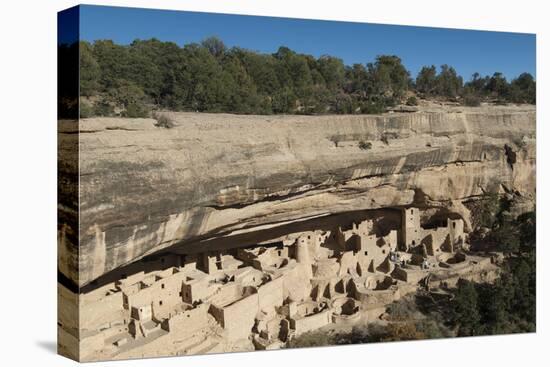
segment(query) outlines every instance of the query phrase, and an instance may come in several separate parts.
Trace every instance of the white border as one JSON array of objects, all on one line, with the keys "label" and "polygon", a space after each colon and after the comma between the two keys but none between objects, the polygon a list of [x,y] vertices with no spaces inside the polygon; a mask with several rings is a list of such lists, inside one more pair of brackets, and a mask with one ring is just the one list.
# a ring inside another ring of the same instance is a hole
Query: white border
[{"label": "white border", "polygon": [[[56,11],[78,4],[73,1],[58,0],[38,1],[12,0],[3,2],[0,14],[0,73],[0,92],[2,111],[0,115],[0,178],[1,253],[0,314],[2,328],[0,332],[0,365],[64,366],[75,364],[55,354],[56,332],[56,33]],[[362,1],[340,0],[327,1],[271,0],[159,0],[153,1],[137,0],[99,1],[93,4],[157,8],[337,20],[537,33],[538,135],[538,187],[543,189],[548,182],[548,163],[542,157],[550,156],[548,106],[548,42],[550,35],[544,1],[488,1],[470,0],[452,1],[420,0]],[[184,364],[208,366],[287,366],[302,365],[337,366],[354,363],[358,365],[457,366],[479,365],[504,366],[541,365],[535,361],[547,360],[548,336],[548,322],[543,305],[548,305],[547,266],[541,261],[548,253],[542,236],[548,217],[547,210],[550,200],[546,192],[538,190],[538,220],[539,224],[538,249],[538,333],[529,335],[469,338],[435,341],[407,342],[294,350],[141,360],[137,361],[98,363],[103,366],[180,366]]]}]

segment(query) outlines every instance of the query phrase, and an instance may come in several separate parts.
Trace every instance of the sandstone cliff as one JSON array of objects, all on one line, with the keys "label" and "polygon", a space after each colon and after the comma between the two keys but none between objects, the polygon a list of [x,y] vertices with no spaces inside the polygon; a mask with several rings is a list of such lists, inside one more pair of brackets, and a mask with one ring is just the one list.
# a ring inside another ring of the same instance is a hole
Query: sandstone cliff
[{"label": "sandstone cliff", "polygon": [[[80,121],[80,135],[75,134],[75,123],[60,122],[59,147],[68,153],[78,140],[80,175],[80,251],[75,246],[79,233],[70,219],[60,229],[59,255],[69,264],[59,267],[62,273],[77,284],[84,285],[106,273],[147,255],[177,244],[190,250],[207,248],[208,240],[235,236],[271,228],[275,237],[276,229],[289,223],[359,210],[414,205],[445,208],[468,220],[468,210],[461,204],[492,189],[513,193],[530,206],[535,202],[535,111],[533,107],[484,107],[454,109],[374,116],[240,116],[221,114],[169,113],[177,125],[172,129],[156,128],[152,119],[95,118]],[[60,163],[60,178],[70,183],[60,186],[60,218],[74,216],[76,202],[64,198],[75,184],[75,163],[68,158]]]}]

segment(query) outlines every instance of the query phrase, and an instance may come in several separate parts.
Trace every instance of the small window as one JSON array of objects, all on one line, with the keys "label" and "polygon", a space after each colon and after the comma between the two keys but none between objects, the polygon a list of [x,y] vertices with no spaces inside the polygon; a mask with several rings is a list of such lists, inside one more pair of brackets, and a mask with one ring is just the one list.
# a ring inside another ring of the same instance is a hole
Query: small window
[{"label": "small window", "polygon": [[456,224],[457,223],[453,222],[453,228],[456,228]]},{"label": "small window", "polygon": [[163,305],[163,301],[161,301],[163,300],[159,301],[159,305],[162,306]]},{"label": "small window", "polygon": [[161,285],[161,289],[165,289],[165,285],[163,282]]},{"label": "small window", "polygon": [[413,213],[413,209],[411,209],[411,216]]}]

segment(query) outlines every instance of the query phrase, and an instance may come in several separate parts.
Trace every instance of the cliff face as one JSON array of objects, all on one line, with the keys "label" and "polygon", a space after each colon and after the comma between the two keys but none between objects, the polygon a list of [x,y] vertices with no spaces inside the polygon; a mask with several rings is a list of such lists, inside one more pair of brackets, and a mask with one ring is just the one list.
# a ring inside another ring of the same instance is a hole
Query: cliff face
[{"label": "cliff face", "polygon": [[[152,253],[176,244],[196,250],[211,239],[226,238],[271,228],[274,232],[282,225],[344,212],[410,205],[444,208],[458,214],[468,221],[469,213],[462,203],[492,190],[512,192],[529,205],[535,201],[535,108],[488,108],[481,108],[373,116],[243,116],[217,114],[172,113],[176,126],[170,129],[157,128],[152,119],[126,119],[108,118],[81,120],[79,140],[80,152],[80,251],[74,246],[76,230],[69,223],[61,228],[60,255],[75,262],[59,270],[77,284],[84,285],[110,271]],[[75,139],[74,124],[60,124],[60,146]],[[71,207],[68,203],[61,213]]]}]

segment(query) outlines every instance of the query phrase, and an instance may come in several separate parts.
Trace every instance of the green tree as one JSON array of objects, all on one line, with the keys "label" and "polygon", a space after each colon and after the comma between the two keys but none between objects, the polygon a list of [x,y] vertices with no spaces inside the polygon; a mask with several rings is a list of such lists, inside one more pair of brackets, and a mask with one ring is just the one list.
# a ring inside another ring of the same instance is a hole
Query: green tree
[{"label": "green tree", "polygon": [[375,62],[367,64],[368,76],[369,81],[367,93],[396,100],[402,98],[407,90],[409,85],[409,73],[403,65],[400,58],[396,56],[381,55],[377,57]]},{"label": "green tree", "polygon": [[509,89],[509,85],[505,78],[503,74],[499,72],[495,72],[488,82],[486,86],[486,90],[494,97],[505,99],[508,97]]},{"label": "green tree", "polygon": [[201,111],[216,112],[224,111],[226,107],[229,103],[231,91],[228,86],[228,75],[223,72],[223,68],[218,61],[206,48],[196,44],[189,44],[184,47],[182,58],[183,66],[178,72],[178,83],[185,94],[185,100],[183,103],[186,109]]},{"label": "green tree", "polygon": [[206,48],[214,57],[219,59],[223,57],[226,50],[226,47],[222,40],[216,37],[211,37],[207,38],[201,42],[202,46]]},{"label": "green tree", "polygon": [[459,76],[454,68],[446,64],[441,66],[440,72],[437,77],[437,94],[441,96],[449,97],[453,98],[458,96],[461,92],[462,87],[463,83],[462,77]]},{"label": "green tree", "polygon": [[121,80],[128,80],[132,78],[129,67],[131,61],[128,52],[128,48],[123,46],[117,45],[111,40],[101,40],[99,41],[95,41],[93,47],[93,53],[100,67],[101,74],[100,81],[103,92],[107,92],[117,87],[118,82]]},{"label": "green tree", "polygon": [[89,97],[98,93],[100,88],[99,78],[100,80],[100,67],[94,56],[92,46],[91,44],[81,40],[79,49],[80,53],[80,95]]},{"label": "green tree", "polygon": [[[380,55],[372,63],[345,66],[341,59],[327,55],[316,58],[311,55],[299,54],[286,47],[281,47],[273,54],[264,54],[235,47],[228,50],[221,39],[212,36],[199,43],[192,43],[181,47],[172,42],[163,42],[156,39],[134,41],[129,45],[118,45],[109,40],[99,40],[92,44],[84,42],[59,47],[60,55],[80,50],[80,96],[93,97],[96,103],[84,113],[111,115],[113,108],[121,107],[131,114],[142,114],[152,105],[173,110],[269,114],[274,113],[381,113],[387,107],[403,101],[413,82],[398,56]],[[436,76],[435,66],[423,67],[416,79],[416,90],[427,95],[454,97],[462,93],[464,102],[473,101],[477,104],[480,98],[491,97],[518,103],[536,103],[536,83],[530,74],[524,73],[508,84],[499,72],[489,78],[476,75],[462,88],[462,79],[452,67],[444,65]],[[77,100],[70,100],[69,96],[61,96],[59,110],[76,114]],[[69,85],[68,78],[60,84]]]},{"label": "green tree", "polygon": [[127,69],[128,76],[127,80],[140,87],[147,96],[149,100],[153,101],[157,104],[161,104],[163,86],[165,61],[162,61],[164,56],[163,49],[170,44],[161,42],[155,39],[145,41],[136,40],[128,47],[128,55],[129,61]]},{"label": "green tree", "polygon": [[146,95],[140,87],[134,83],[126,80],[118,80],[116,88],[112,89],[109,93],[109,99],[124,108],[123,115],[126,117],[146,117],[149,113],[149,109],[146,107],[147,99]]},{"label": "green tree", "polygon": [[491,237],[492,241],[496,244],[498,250],[504,253],[509,254],[513,253],[518,251],[520,247],[520,239],[519,234],[517,228],[508,221],[505,221],[492,231]]},{"label": "green tree", "polygon": [[478,307],[478,296],[473,283],[462,279],[458,281],[452,312],[454,323],[458,325],[458,335],[463,336],[470,336],[477,335],[480,327],[480,317]]},{"label": "green tree", "polygon": [[424,66],[420,71],[417,76],[416,81],[416,90],[421,93],[429,95],[433,95],[437,90],[437,72],[436,68],[433,64],[432,66]]},{"label": "green tree", "polygon": [[369,80],[369,76],[367,70],[365,66],[361,64],[355,64],[351,67],[346,68],[346,83],[343,89],[348,93],[353,94],[357,94],[365,98],[368,87]]},{"label": "green tree", "polygon": [[223,71],[223,87],[227,89],[228,99],[228,103],[223,110],[239,113],[257,113],[261,112],[261,98],[258,96],[255,84],[238,57],[232,54],[225,58],[222,65]]},{"label": "green tree", "polygon": [[326,86],[329,90],[334,91],[338,91],[342,89],[344,83],[345,73],[345,68],[343,63],[341,59],[326,55],[322,55],[317,62],[319,71],[323,78]]},{"label": "green tree", "polygon": [[273,112],[278,113],[294,113],[296,97],[292,89],[293,88],[285,87],[276,91],[272,97],[271,105],[272,105]]},{"label": "green tree", "polygon": [[495,192],[488,192],[482,199],[480,203],[479,213],[477,217],[477,223],[478,227],[492,228],[497,221],[497,217],[500,213],[501,206],[500,205],[500,199],[499,195]]},{"label": "green tree", "polygon": [[517,103],[527,103],[536,104],[536,83],[532,75],[528,73],[522,73],[521,75],[511,81],[509,90],[510,96],[510,101]]},{"label": "green tree", "polygon": [[475,72],[474,74],[473,72],[471,79],[466,84],[465,82],[465,87],[471,94],[479,96],[482,96],[486,94],[487,84],[490,78],[486,77],[482,77],[479,73]]},{"label": "green tree", "polygon": [[271,55],[266,55],[253,52],[237,48],[235,48],[230,51],[237,56],[245,67],[248,73],[253,80],[259,94],[266,96],[272,96],[275,92],[281,88],[277,74],[277,60]]},{"label": "green tree", "polygon": [[122,79],[117,79],[116,82],[116,87],[109,91],[109,95],[111,100],[116,103],[126,108],[131,105],[143,104],[145,100],[146,96],[143,90],[139,86],[132,82]]},{"label": "green tree", "polygon": [[535,247],[536,239],[536,211],[524,213],[517,217],[519,235],[521,244],[529,249],[533,249]]}]

